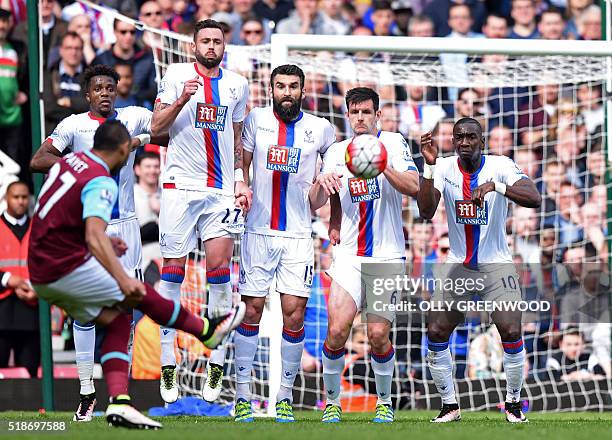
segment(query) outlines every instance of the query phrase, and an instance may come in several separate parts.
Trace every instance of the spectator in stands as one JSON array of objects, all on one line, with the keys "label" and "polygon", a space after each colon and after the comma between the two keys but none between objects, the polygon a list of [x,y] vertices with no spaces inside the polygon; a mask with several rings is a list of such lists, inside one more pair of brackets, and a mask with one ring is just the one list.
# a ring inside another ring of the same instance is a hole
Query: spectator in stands
[{"label": "spectator in stands", "polygon": [[541,172],[540,161],[534,150],[529,148],[521,148],[512,154],[516,164],[529,178],[535,182],[538,189],[541,193],[542,182],[541,181]]},{"label": "spectator in stands", "polygon": [[[61,14],[62,19],[69,22],[73,17],[84,13],[89,16],[91,20],[93,45],[97,50],[102,51],[109,49],[115,41],[115,36],[113,30],[116,15],[115,11],[130,17],[137,17],[138,8],[133,0],[123,2],[120,0],[96,0],[92,2],[104,7],[95,9],[87,4],[81,3],[77,1],[66,6],[62,9]],[[118,2],[121,9],[116,8]]]},{"label": "spectator in stands", "polygon": [[586,162],[587,172],[585,178],[585,183],[584,187],[588,189],[601,184],[605,184],[606,157],[601,145],[601,141],[593,145],[589,150],[586,156]]},{"label": "spectator in stands", "polygon": [[105,64],[113,67],[120,61],[132,63],[134,71],[134,92],[139,100],[153,102],[156,97],[157,91],[155,68],[152,54],[140,48],[136,44],[136,29],[134,25],[115,18],[114,27],[114,33],[117,40],[110,49],[102,53],[95,58],[92,64]]},{"label": "spectator in stands", "polygon": [[278,34],[308,34],[331,35],[337,35],[338,31],[333,22],[324,14],[317,9],[317,0],[295,0],[295,10],[291,12],[289,16],[278,23],[275,29]]},{"label": "spectator in stands", "polygon": [[249,101],[247,107],[249,111],[253,108],[265,106],[267,97],[267,93],[265,84],[260,81],[249,81]]},{"label": "spectator in stands", "polygon": [[512,232],[515,239],[514,244],[514,248],[521,257],[523,261],[530,264],[539,262],[540,255],[539,242],[537,234],[538,222],[537,213],[531,209],[519,206],[514,206],[511,219],[512,227]]},{"label": "spectator in stands", "polygon": [[174,32],[178,32],[178,26],[183,23],[192,23],[194,18],[195,13],[197,8],[195,4],[192,3],[188,0],[173,0],[172,5],[172,13],[170,17],[166,22],[168,29]]},{"label": "spectator in stands", "polygon": [[395,15],[391,7],[391,3],[386,0],[376,0],[372,3],[371,14],[372,28],[374,36],[387,36],[400,35],[399,29],[394,25]]},{"label": "spectator in stands", "polygon": [[501,15],[494,13],[492,13],[487,15],[484,26],[482,28],[482,32],[486,38],[507,38],[509,30],[507,18]]},{"label": "spectator in stands", "polygon": [[448,35],[452,30],[450,11],[453,6],[458,5],[465,5],[469,8],[470,26],[474,32],[479,32],[483,26],[486,14],[486,8],[483,2],[476,0],[434,0],[424,8],[423,14],[431,17],[434,23],[435,31],[435,36],[443,37]]},{"label": "spectator in stands", "polygon": [[503,125],[498,125],[490,129],[486,142],[487,147],[488,145],[488,154],[504,156],[512,158],[514,154],[514,146],[512,133],[510,129]]},{"label": "spectator in stands", "polygon": [[473,88],[465,88],[458,91],[458,100],[454,102],[455,112],[455,120],[457,120],[466,117],[477,119],[483,128],[483,132],[487,130],[487,125],[484,117],[484,113],[479,94]]},{"label": "spectator in stands", "polygon": [[407,138],[420,142],[420,137],[423,132],[431,131],[439,121],[447,115],[441,105],[427,101],[428,87],[420,85],[406,85],[407,100],[401,103],[400,112],[401,116],[400,123],[400,132]]},{"label": "spectator in stands", "polygon": [[551,118],[555,113],[559,97],[559,86],[556,84],[542,84],[535,87],[535,96],[531,99],[523,104],[519,107],[518,128],[521,130],[520,135],[520,140],[523,145],[534,145],[538,144],[547,137],[547,130],[550,126],[551,122]]},{"label": "spectator in stands", "polygon": [[545,218],[545,223],[554,222],[552,223],[559,231],[559,242],[563,245],[567,245],[573,242],[579,241],[583,239],[584,233],[582,226],[582,220],[579,207],[582,203],[582,196],[574,184],[566,180],[561,183],[558,196],[558,211],[554,216]]},{"label": "spectator in stands", "polygon": [[416,279],[422,276],[429,278],[433,277],[432,270],[433,266],[438,260],[438,255],[435,249],[436,245],[434,237],[433,223],[429,220],[419,218],[415,218],[411,226],[409,235],[411,256],[413,264],[411,276]]},{"label": "spectator in stands", "polygon": [[321,0],[319,4],[321,12],[332,22],[333,22],[337,29],[337,34],[341,35],[345,35],[349,33],[350,29],[350,25],[343,15],[342,4],[343,4],[342,0]]},{"label": "spectator in stands", "polygon": [[474,338],[470,344],[468,356],[468,378],[473,379],[504,378],[502,361],[503,357],[503,350],[499,333],[495,325],[491,325],[486,332],[482,333]]},{"label": "spectator in stands", "polygon": [[243,21],[242,26],[240,30],[240,37],[246,46],[251,46],[260,45],[264,43],[265,32],[262,20],[255,16],[250,16]]},{"label": "spectator in stands", "polygon": [[599,83],[595,84],[587,83],[578,84],[576,95],[578,99],[579,109],[589,134],[593,134],[597,128],[603,126],[605,113],[602,98],[602,85]]},{"label": "spectator in stands", "polygon": [[579,15],[577,22],[578,38],[584,40],[593,40],[597,41],[601,40],[602,32],[601,28],[602,16],[601,9],[596,5],[590,5]]},{"label": "spectator in stands", "polygon": [[432,142],[438,149],[440,158],[441,157],[449,156],[455,154],[454,148],[452,142],[454,119],[441,119],[435,125],[432,132]]},{"label": "spectator in stands", "polygon": [[[163,29],[165,26],[165,22],[162,9],[157,1],[153,0],[148,0],[141,4],[139,15],[139,20],[149,27],[157,29]],[[145,31],[139,34],[139,42],[143,47],[154,48],[161,46],[162,40],[159,35],[149,31]]]},{"label": "spectator in stands", "polygon": [[559,345],[560,351],[549,358],[547,362],[547,367],[551,380],[562,381],[585,380],[602,379],[605,375],[605,371],[596,359],[591,359],[592,355],[585,351],[583,335],[578,329],[571,328],[564,331],[562,338]]},{"label": "spectator in stands", "polygon": [[[237,30],[241,28],[243,21],[247,18],[253,15],[253,7],[256,0],[232,0],[233,10],[231,15],[232,19],[232,28]],[[262,18],[265,32],[265,37],[264,39],[265,43],[269,43],[272,30],[275,26],[266,18]],[[232,37],[231,44],[242,45],[245,43],[240,38],[240,32],[235,32]],[[296,32],[283,32],[286,33],[298,33]],[[276,26],[276,32],[279,32]]]},{"label": "spectator in stands", "polygon": [[288,17],[291,10],[293,10],[293,2],[289,0],[257,0],[252,7],[252,12],[258,17],[267,19],[272,25],[272,27],[276,26],[280,21]]},{"label": "spectator in stands", "polygon": [[428,16],[424,15],[414,15],[409,19],[408,26],[408,36],[415,37],[432,37],[435,35],[434,28],[434,23],[432,19]]},{"label": "spectator in stands", "polygon": [[606,227],[606,213],[599,209],[599,208],[594,202],[586,202],[581,209],[581,225],[583,225],[584,229],[585,238],[592,243],[596,250],[598,255],[607,258]]},{"label": "spectator in stands", "polygon": [[230,11],[221,11],[218,9],[216,0],[196,0],[195,3],[197,5],[197,9],[194,14],[193,21],[196,22],[203,20],[212,18],[215,12],[224,12],[228,13],[232,12],[230,7]]},{"label": "spectator in stands", "polygon": [[160,199],[161,193],[159,185],[160,167],[160,160],[159,155],[150,152],[146,152],[139,155],[136,159],[134,168],[134,172],[137,178],[137,182],[134,187],[134,198],[136,215],[138,219],[141,230],[141,238],[143,244],[157,242],[159,238],[159,231],[158,222],[160,206]]},{"label": "spectator in stands", "polygon": [[1,216],[0,221],[0,368],[7,368],[12,350],[15,366],[21,366],[26,368],[31,377],[36,378],[40,359],[39,319],[36,295],[29,282],[29,276],[27,268],[27,256],[30,220],[27,215],[29,204],[29,190],[26,184],[18,181],[9,185],[6,195],[7,209]]},{"label": "spectator in stands", "polygon": [[[223,32],[225,41],[232,41],[234,31],[233,24],[234,21],[231,14],[224,12],[216,12],[211,18],[219,23]],[[232,64],[231,62],[227,64]],[[231,70],[233,67],[230,67]],[[227,54],[228,56],[231,54]]]},{"label": "spectator in stands", "polygon": [[120,108],[130,106],[142,106],[151,110],[153,106],[151,102],[143,102],[138,99],[136,95],[132,93],[134,80],[133,73],[133,67],[130,63],[124,62],[119,62],[115,65],[115,69],[120,76],[120,79],[117,85],[117,95],[115,103],[115,108]]},{"label": "spectator in stands", "polygon": [[27,90],[27,66],[25,57],[26,49],[20,42],[9,39],[11,14],[8,10],[0,9],[0,57],[3,61],[0,65],[0,149],[20,165],[24,164],[24,148],[29,148],[28,144],[23,146],[23,135],[22,124],[24,117],[21,106],[28,101],[28,95],[23,91]]},{"label": "spectator in stands", "polygon": [[561,10],[554,7],[549,7],[547,10],[543,11],[540,17],[538,25],[538,31],[539,35],[538,38],[548,40],[560,40],[565,39],[564,35],[565,23]]},{"label": "spectator in stands", "polygon": [[91,20],[88,15],[84,14],[73,16],[68,25],[68,32],[74,32],[80,37],[83,42],[83,53],[85,64],[88,65],[92,62],[96,55],[96,50],[93,45],[91,27]]},{"label": "spectator in stands", "polygon": [[566,0],[567,4],[564,12],[567,22],[565,32],[568,35],[572,35],[576,38],[579,38],[580,33],[578,29],[578,23],[582,14],[589,6],[593,4],[593,0]]},{"label": "spectator in stands", "polygon": [[512,0],[511,17],[514,22],[509,35],[509,38],[516,39],[533,39],[538,37],[538,34],[536,20],[536,10],[534,0]]},{"label": "spectator in stands", "polygon": [[45,131],[47,136],[51,134],[60,121],[73,114],[87,111],[89,105],[81,92],[82,73],[84,68],[83,41],[77,33],[69,32],[63,36],[59,51],[60,59],[58,63],[50,68],[43,78],[43,100],[45,104]]},{"label": "spectator in stands", "polygon": [[586,162],[585,156],[583,152],[586,146],[586,128],[582,125],[572,125],[567,127],[557,126],[557,138],[554,147],[554,157],[566,166],[566,178],[576,186],[582,188],[584,185]]},{"label": "spectator in stands", "polygon": [[380,126],[380,130],[384,131],[393,132],[399,132],[400,115],[398,106],[392,102],[388,102],[380,107],[381,114],[379,121]]},{"label": "spectator in stands", "polygon": [[555,211],[561,183],[565,180],[566,169],[563,163],[562,163],[557,160],[550,160],[545,162],[542,178],[542,187],[543,201],[542,205],[543,211],[547,214],[551,213]]},{"label": "spectator in stands", "polygon": [[[40,20],[40,29],[42,32],[42,52],[43,68],[50,64],[48,60],[51,48],[55,47],[59,45],[62,37],[67,31],[67,25],[64,21],[57,18],[54,14],[54,10],[57,6],[56,0],[40,0],[38,4]],[[15,26],[12,34],[12,38],[27,46],[28,42],[28,29],[27,20],[21,22]]]}]

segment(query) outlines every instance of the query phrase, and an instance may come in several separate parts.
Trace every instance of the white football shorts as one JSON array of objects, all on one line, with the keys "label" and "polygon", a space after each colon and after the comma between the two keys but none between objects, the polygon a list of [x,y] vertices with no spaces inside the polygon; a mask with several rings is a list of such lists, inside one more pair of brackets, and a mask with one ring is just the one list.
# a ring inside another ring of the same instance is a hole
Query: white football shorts
[{"label": "white football shorts", "polygon": [[123,266],[130,275],[142,281],[143,280],[142,261],[142,246],[140,232],[140,226],[136,217],[132,217],[127,219],[120,219],[109,223],[106,230],[106,234],[110,237],[114,236],[118,237],[124,241],[128,248],[126,252],[120,259]]}]

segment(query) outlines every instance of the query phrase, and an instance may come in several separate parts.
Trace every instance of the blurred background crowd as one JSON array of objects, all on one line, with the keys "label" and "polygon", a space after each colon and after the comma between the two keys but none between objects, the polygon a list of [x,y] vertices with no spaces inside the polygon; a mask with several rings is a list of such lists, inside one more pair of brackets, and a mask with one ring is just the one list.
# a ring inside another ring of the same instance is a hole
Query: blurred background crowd
[{"label": "blurred background crowd", "polygon": [[[487,154],[508,155],[538,185],[544,200],[540,211],[513,206],[507,226],[508,240],[518,266],[526,298],[549,299],[555,304],[549,315],[528,320],[524,326],[525,342],[530,358],[528,376],[563,380],[610,375],[610,322],[589,322],[573,314],[585,304],[607,296],[608,251],[606,166],[603,130],[604,119],[603,84],[596,82],[566,85],[454,88],[416,85],[390,78],[375,85],[381,97],[380,129],[402,133],[411,146],[418,166],[423,167],[418,148],[421,134],[429,130],[442,155],[454,154],[451,141],[453,121],[466,115],[480,120],[485,131]],[[601,40],[602,12],[594,0],[218,0],[108,0],[95,2],[156,29],[190,35],[195,21],[211,17],[224,25],[226,38],[232,45],[257,46],[268,44],[272,34],[302,34],[553,40]],[[153,53],[163,45],[160,34],[138,29],[135,25],[76,2],[60,0],[40,0],[39,9],[42,37],[44,128],[46,136],[68,115],[89,110],[81,89],[82,69],[91,64],[113,65],[121,76],[116,107],[135,105],[151,108],[158,90]],[[26,215],[11,192],[33,187],[28,165],[31,156],[27,45],[25,0],[0,0],[0,196],[4,222]],[[158,232],[160,148],[149,144],[137,155],[135,197],[145,255],[146,280],[153,283],[159,280]],[[450,344],[457,362],[456,378],[502,377],[501,347],[495,327],[480,326],[488,321],[475,313],[454,334]],[[307,345],[303,361],[304,371],[318,371],[327,318],[325,303],[330,281],[325,272],[331,262],[332,249],[327,238],[328,206],[313,215],[318,270],[306,316]],[[444,262],[450,248],[443,203],[432,221],[420,220],[415,202],[406,198],[404,205],[406,254],[413,277],[428,276],[434,264]],[[307,73],[303,109],[328,118],[337,126],[339,140],[346,135],[343,94],[354,83],[330,80],[322,73]],[[37,325],[22,326],[19,320],[3,318],[36,307],[32,299],[0,295],[0,367],[23,364],[32,375],[36,375],[36,352],[22,363],[18,348],[11,345],[14,332],[37,332]],[[426,344],[422,322],[398,323],[394,332],[401,375],[425,379],[424,356]],[[245,66],[227,59],[224,65],[244,73],[250,80],[249,108],[269,104],[268,87],[269,65],[258,63]],[[134,377],[153,378],[160,371],[153,324],[143,323],[148,330],[136,338],[135,357],[142,357],[142,369],[135,359]],[[356,369],[368,350],[363,327],[357,326],[348,346]],[[59,348],[70,348],[70,327],[61,312],[54,309],[53,324]],[[462,55],[441,54],[435,61],[457,73],[457,66],[473,61]],[[353,56],[379,63],[398,62],[383,54],[357,53]],[[493,56],[477,62],[501,62],[506,58]],[[419,300],[426,300],[430,292],[422,291]],[[354,377],[368,376],[369,372],[360,370]],[[0,288],[10,290],[7,279]],[[20,179],[26,186],[11,184]]]}]

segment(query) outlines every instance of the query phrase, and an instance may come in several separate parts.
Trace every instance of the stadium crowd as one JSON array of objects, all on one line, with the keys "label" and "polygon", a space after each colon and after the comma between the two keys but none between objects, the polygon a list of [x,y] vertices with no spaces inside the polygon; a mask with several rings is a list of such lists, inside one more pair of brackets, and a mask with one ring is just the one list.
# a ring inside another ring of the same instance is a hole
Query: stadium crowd
[{"label": "stadium crowd", "polygon": [[[606,161],[603,145],[604,112],[601,83],[584,83],[572,89],[547,85],[528,88],[501,89],[425,87],[391,82],[378,88],[383,101],[380,129],[402,133],[411,146],[418,166],[423,167],[418,155],[420,134],[433,129],[433,138],[442,155],[452,154],[452,121],[467,116],[478,118],[485,127],[488,153],[512,157],[528,176],[535,181],[544,199],[541,212],[515,206],[507,226],[509,244],[522,271],[523,289],[527,297],[552,300],[554,306],[550,314],[524,323],[525,344],[529,354],[529,376],[565,380],[610,374],[610,325],[573,316],[582,305],[607,294],[608,287],[601,273],[608,269]],[[235,45],[254,46],[269,43],[272,33],[466,38],[563,39],[601,40],[601,9],[591,0],[514,0],[492,1],[468,0],[352,0],[174,0],[94,1],[153,27],[188,35],[195,21],[211,17],[224,25],[226,39]],[[109,18],[85,5],[68,1],[40,0],[44,78],[43,96],[46,136],[67,116],[89,109],[81,91],[81,74],[89,64],[111,64],[121,76],[116,107],[138,105],[151,109],[158,91],[153,52],[160,46],[159,34],[141,31],[129,22]],[[0,0],[0,67],[0,199],[14,181],[21,180],[32,189],[32,177],[29,171],[31,145],[27,59],[27,26],[24,1]],[[151,263],[144,276],[150,281],[159,280],[158,239],[160,148],[147,144],[136,160],[135,200],[146,261]],[[456,378],[502,377],[501,348],[495,327],[480,331],[481,316],[474,314],[455,333],[450,343],[457,363]],[[405,198],[406,255],[415,278],[430,272],[434,263],[443,263],[449,248],[443,205],[432,221],[419,220],[415,202]],[[325,272],[332,258],[326,225],[315,217],[317,273],[306,313],[306,352],[302,362],[304,372],[320,369],[321,348],[326,330],[325,297],[330,285]],[[346,84],[329,82],[322,73],[308,74],[303,109],[332,118],[340,139],[345,131],[343,97]],[[423,378],[425,344],[423,324],[399,323],[394,333],[399,360],[406,359],[402,374]],[[5,342],[18,331],[31,332],[34,328],[5,328],[15,307],[25,308],[23,314],[34,308],[31,298],[0,295],[0,349],[0,368],[8,366],[11,344]],[[267,74],[255,75],[250,71],[250,108],[266,103],[268,67],[255,66]],[[357,326],[348,344],[356,360],[365,352],[359,339],[364,332]],[[440,55],[440,64],[451,66],[468,61],[464,55]],[[12,289],[16,282],[2,276],[0,291]],[[61,318],[54,323],[57,334],[63,330]],[[12,216],[4,215],[0,222],[11,222]],[[145,357],[154,362],[160,357],[153,354]],[[1,235],[0,248],[9,237]],[[28,359],[27,370],[35,371]],[[149,370],[159,375],[159,367]],[[423,301],[429,292],[421,292]]]}]

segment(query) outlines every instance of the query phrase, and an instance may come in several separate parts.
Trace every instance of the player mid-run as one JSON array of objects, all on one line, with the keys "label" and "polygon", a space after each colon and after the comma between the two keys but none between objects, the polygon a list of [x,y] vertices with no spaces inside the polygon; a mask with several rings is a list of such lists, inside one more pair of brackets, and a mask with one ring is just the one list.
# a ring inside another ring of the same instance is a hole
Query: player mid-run
[{"label": "player mid-run", "polygon": [[[517,301],[521,299],[520,286],[506,238],[506,223],[509,199],[521,206],[537,208],[541,205],[541,197],[532,181],[508,157],[481,154],[485,144],[481,124],[473,118],[462,118],[454,124],[452,141],[457,155],[439,159],[437,148],[432,142],[431,132],[421,137],[421,151],[425,161],[423,178],[417,198],[420,215],[430,220],[435,214],[440,198],[444,198],[449,231],[450,251],[439,278],[480,281],[479,295],[484,300]],[[461,420],[460,412],[454,389],[452,360],[449,348],[449,338],[455,327],[464,320],[463,314],[456,309],[439,311],[430,311],[428,315],[428,347],[427,362],[443,404],[439,415],[431,422],[440,423]],[[507,383],[505,410],[507,420],[514,423],[527,422],[521,409],[520,394],[523,382],[525,356],[521,328],[521,311],[493,311],[492,318],[500,334],[504,351],[503,362]],[[432,295],[432,300],[458,299],[455,293],[438,288]]]},{"label": "player mid-run", "polygon": [[129,358],[127,352],[132,320],[125,311],[136,307],[156,322],[169,327],[175,327],[192,334],[209,347],[214,348],[240,323],[244,315],[245,306],[242,302],[223,317],[212,319],[203,319],[191,314],[176,301],[165,300],[153,289],[127,273],[116,256],[125,252],[126,244],[120,238],[106,236],[106,229],[119,190],[111,175],[123,167],[129,156],[131,139],[128,131],[120,121],[107,121],[98,128],[94,136],[93,149],[78,153],[71,153],[52,166],[41,190],[34,214],[29,248],[28,265],[32,284],[40,297],[61,308],[81,322],[93,322],[106,328],[101,350],[101,362],[111,400],[106,412],[108,422],[113,425],[144,429],[162,427],[159,423],[143,415],[131,406],[128,391]]}]

